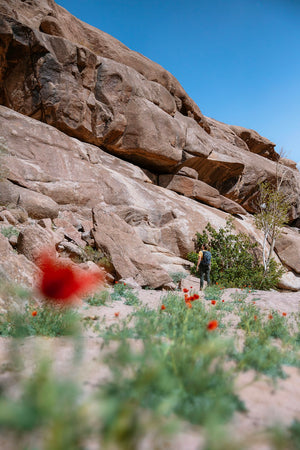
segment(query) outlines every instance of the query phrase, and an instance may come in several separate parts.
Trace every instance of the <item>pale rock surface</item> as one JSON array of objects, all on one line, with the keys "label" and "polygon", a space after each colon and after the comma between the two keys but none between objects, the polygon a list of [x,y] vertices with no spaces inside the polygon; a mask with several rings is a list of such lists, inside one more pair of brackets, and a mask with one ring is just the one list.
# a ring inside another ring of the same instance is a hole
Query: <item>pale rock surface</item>
[{"label": "pale rock surface", "polygon": [[181,194],[194,199],[223,210],[232,214],[240,214],[244,215],[247,214],[245,209],[237,203],[219,194],[218,190],[205,183],[202,181],[177,174],[179,175],[163,175],[159,176],[159,181],[160,185]]},{"label": "pale rock surface", "polygon": [[275,250],[281,261],[287,266],[300,275],[300,233],[289,228],[285,227],[282,232],[281,236],[276,239],[275,246]]},{"label": "pale rock surface", "polygon": [[94,224],[93,234],[97,247],[105,254],[109,256],[118,276],[123,279],[132,278],[141,286],[152,286],[156,288],[164,286],[172,281],[166,271],[161,268],[139,237],[134,229],[118,216],[115,214],[104,211],[101,207],[96,207],[93,212]]},{"label": "pale rock surface", "polygon": [[300,275],[290,271],[285,273],[284,273],[279,282],[278,286],[280,289],[294,291],[300,291]]},{"label": "pale rock surface", "polygon": [[28,259],[34,263],[40,255],[41,251],[46,250],[48,254],[56,255],[56,245],[60,243],[63,239],[63,235],[46,229],[36,224],[32,224],[24,227],[22,231],[20,232],[18,237],[17,248],[18,252],[24,255]]},{"label": "pale rock surface", "polygon": [[12,247],[9,243],[8,239],[2,235],[0,231],[0,282],[9,282],[15,284],[26,286],[32,286],[34,282],[34,278],[37,271],[36,266],[23,255],[15,253]]}]

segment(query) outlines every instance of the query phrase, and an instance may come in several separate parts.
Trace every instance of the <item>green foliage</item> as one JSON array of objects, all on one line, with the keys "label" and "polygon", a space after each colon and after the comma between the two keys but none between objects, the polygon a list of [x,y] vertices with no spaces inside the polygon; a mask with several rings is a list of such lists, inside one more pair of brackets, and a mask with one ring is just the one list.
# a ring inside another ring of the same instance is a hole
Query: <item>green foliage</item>
[{"label": "green foliage", "polygon": [[[258,243],[252,243],[248,235],[241,233],[234,234],[235,229],[232,220],[228,220],[225,228],[221,228],[217,231],[208,223],[202,234],[196,233],[196,244],[198,248],[204,243],[208,244],[212,253],[211,270],[211,281],[213,284],[217,282],[226,287],[238,287],[242,288],[246,285],[250,285],[254,288],[266,289],[270,289],[276,286],[282,274],[275,261],[271,260],[269,270],[266,274],[263,266],[257,259],[255,252]],[[196,265],[198,258],[197,253],[193,252],[188,254],[188,259]],[[195,265],[192,269],[192,273],[197,274]]]},{"label": "green foliage", "polygon": [[136,306],[140,304],[138,296],[134,293],[133,289],[128,286],[124,283],[119,283],[114,284],[114,289],[112,294],[111,295],[111,299],[114,301],[120,301],[125,298],[125,304],[127,305]]},{"label": "green foliage", "polygon": [[282,368],[284,356],[280,349],[271,344],[270,341],[262,338],[258,335],[248,335],[245,340],[243,352],[237,353],[235,358],[238,363],[238,369],[243,370],[254,369],[274,378],[277,377],[285,378],[285,374]]},{"label": "green foliage", "polygon": [[107,303],[111,299],[110,296],[109,291],[105,290],[103,290],[98,292],[97,292],[85,299],[86,302],[91,306],[101,306]]},{"label": "green foliage", "polygon": [[1,228],[1,232],[5,237],[10,238],[12,236],[18,236],[19,234],[19,230],[12,226],[7,226],[9,227],[5,227]]},{"label": "green foliage", "polygon": [[[39,447],[48,450],[61,450],[70,449],[79,450],[83,448],[82,443],[83,439],[87,434],[88,430],[83,408],[79,402],[79,392],[77,386],[69,380],[64,380],[58,379],[53,375],[50,363],[44,360],[38,363],[37,368],[32,376],[26,380],[22,387],[20,385],[21,393],[17,398],[11,398],[0,392],[0,429],[3,431],[12,431],[18,435],[19,445],[25,437],[29,438],[31,431],[39,431],[39,440],[42,441]],[[22,446],[18,448],[27,448]]]},{"label": "green foliage", "polygon": [[24,312],[18,311],[11,309],[4,314],[0,315],[0,336],[10,336],[18,338],[35,335],[50,336],[75,335],[79,330],[79,315],[71,309],[57,306],[46,306],[38,307],[26,306]]},{"label": "green foliage", "polygon": [[[255,222],[257,227],[262,230],[264,235],[263,248],[263,263],[265,272],[269,271],[269,267],[271,260],[276,239],[280,235],[282,227],[288,220],[288,211],[290,207],[290,203],[285,195],[281,190],[278,181],[280,180],[276,180],[276,186],[274,186],[268,182],[259,183],[259,211],[255,216]],[[266,249],[268,241],[270,244],[267,257],[266,255]]]},{"label": "green foliage", "polygon": [[[228,420],[236,409],[241,409],[242,405],[233,390],[233,372],[224,369],[224,364],[231,341],[220,339],[217,330],[210,332],[206,329],[209,321],[220,317],[215,308],[206,309],[202,301],[194,301],[191,309],[187,308],[183,297],[170,292],[161,300],[166,309],[154,311],[144,307],[137,310],[133,316],[134,321],[128,335],[128,322],[119,323],[105,332],[120,343],[117,352],[110,355],[107,362],[114,376],[104,388],[103,394],[106,400],[113,396],[118,396],[118,410],[114,409],[114,421],[106,419],[108,423],[119,423],[121,414],[131,405],[138,405],[165,415],[174,414],[191,422],[200,424],[209,421],[219,422]],[[139,352],[135,352],[124,337],[129,337],[143,340],[143,349]]]}]

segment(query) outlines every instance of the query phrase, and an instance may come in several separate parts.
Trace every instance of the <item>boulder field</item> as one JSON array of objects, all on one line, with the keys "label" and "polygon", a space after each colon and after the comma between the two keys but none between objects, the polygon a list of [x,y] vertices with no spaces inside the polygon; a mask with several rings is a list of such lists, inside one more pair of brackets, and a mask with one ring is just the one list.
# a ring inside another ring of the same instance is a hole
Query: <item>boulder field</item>
[{"label": "boulder field", "polygon": [[257,212],[258,181],[274,182],[279,174],[284,176],[282,187],[290,200],[289,221],[275,247],[278,259],[287,268],[280,285],[283,289],[300,290],[300,174],[294,162],[278,156],[274,144],[253,130],[225,124],[204,116],[176,79],[160,66],[103,32],[82,22],[51,0],[8,0],[0,5],[0,228],[13,227],[19,231],[19,237],[0,234],[0,275],[25,284],[31,279],[36,255],[39,249],[46,245],[64,256],[76,256],[84,263],[85,246],[110,260],[112,276],[118,279],[131,279],[133,283],[154,288],[172,287],[171,273],[188,269],[187,253],[194,249],[193,237],[210,222],[216,229],[224,226],[228,217],[233,216],[237,231],[244,231],[261,244],[263,235],[254,226],[253,213]]}]

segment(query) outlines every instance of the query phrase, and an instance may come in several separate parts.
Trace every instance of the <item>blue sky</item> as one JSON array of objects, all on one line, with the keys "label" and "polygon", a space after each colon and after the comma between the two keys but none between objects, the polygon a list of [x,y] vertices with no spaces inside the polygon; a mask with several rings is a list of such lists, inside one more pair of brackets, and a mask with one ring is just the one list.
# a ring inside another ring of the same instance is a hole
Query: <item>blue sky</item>
[{"label": "blue sky", "polygon": [[275,143],[277,152],[282,148],[288,158],[300,163],[300,0],[84,0],[56,0],[60,5],[82,20],[112,35],[133,50],[137,51],[161,65],[176,77],[204,114],[226,123],[252,128]]}]

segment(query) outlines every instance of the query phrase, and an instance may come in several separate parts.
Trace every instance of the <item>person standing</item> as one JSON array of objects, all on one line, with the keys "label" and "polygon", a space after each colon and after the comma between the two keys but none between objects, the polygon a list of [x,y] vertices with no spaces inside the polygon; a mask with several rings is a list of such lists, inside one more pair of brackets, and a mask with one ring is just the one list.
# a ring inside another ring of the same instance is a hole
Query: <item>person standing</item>
[{"label": "person standing", "polygon": [[199,250],[198,259],[196,270],[200,269],[200,290],[202,290],[204,285],[204,278],[206,278],[207,284],[208,286],[210,283],[210,279],[211,257],[211,253],[208,249],[208,247],[206,244],[202,244],[200,252]]}]

